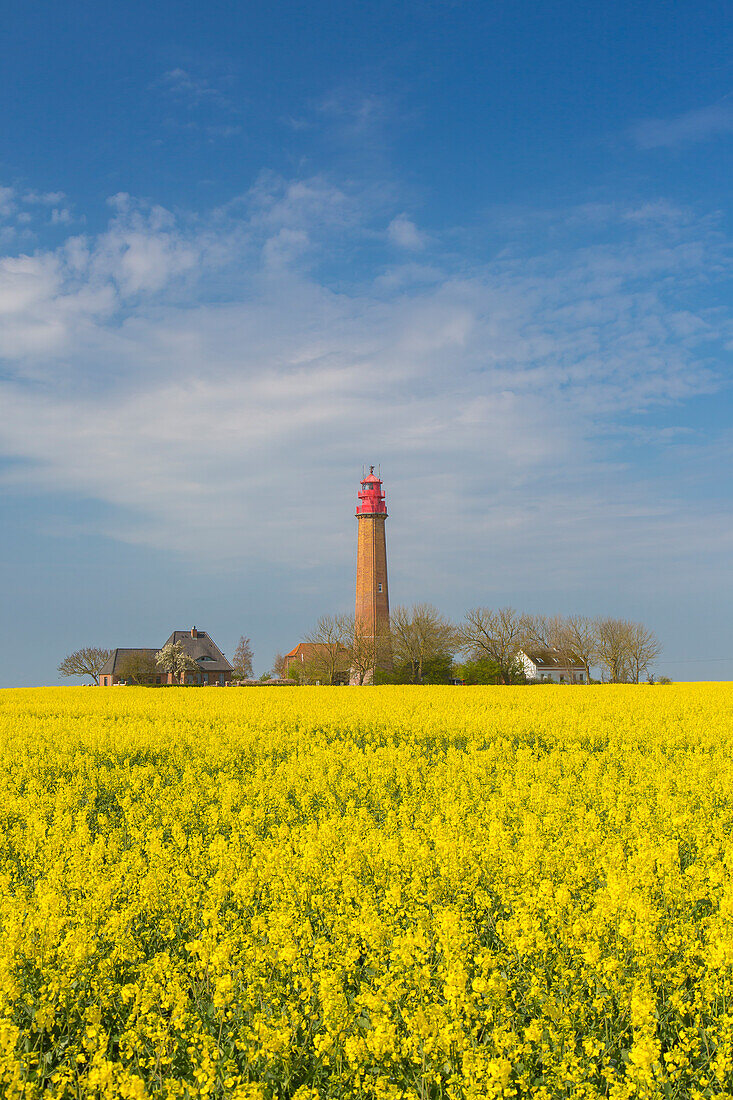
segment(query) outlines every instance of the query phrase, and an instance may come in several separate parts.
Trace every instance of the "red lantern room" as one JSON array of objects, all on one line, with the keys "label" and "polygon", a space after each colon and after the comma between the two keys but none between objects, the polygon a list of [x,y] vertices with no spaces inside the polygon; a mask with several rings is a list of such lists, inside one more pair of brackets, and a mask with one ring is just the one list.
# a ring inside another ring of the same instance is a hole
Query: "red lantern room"
[{"label": "red lantern room", "polygon": [[387,516],[386,504],[381,479],[374,472],[374,466],[370,466],[370,473],[360,481],[362,487],[358,494],[359,502],[356,511],[356,516],[369,515],[380,515]]}]

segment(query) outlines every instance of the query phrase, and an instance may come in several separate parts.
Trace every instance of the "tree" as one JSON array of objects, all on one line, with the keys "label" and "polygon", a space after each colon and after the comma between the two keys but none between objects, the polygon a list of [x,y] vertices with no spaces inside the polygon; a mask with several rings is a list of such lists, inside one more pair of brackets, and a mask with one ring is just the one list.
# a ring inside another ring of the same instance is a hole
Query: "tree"
[{"label": "tree", "polygon": [[249,637],[241,636],[233,655],[233,679],[248,679],[253,677],[253,652]]},{"label": "tree", "polygon": [[467,685],[494,685],[500,683],[500,670],[496,662],[485,656],[476,660],[465,661],[455,667],[455,675]]},{"label": "tree", "polygon": [[185,683],[185,672],[196,672],[200,671],[198,664],[185,650],[182,643],[179,641],[174,643],[168,642],[156,655],[155,661],[159,668],[175,677],[178,677],[180,683]]},{"label": "tree", "polygon": [[532,646],[544,649],[552,649],[556,647],[559,623],[559,617],[551,618],[543,614],[528,614],[520,617],[522,621],[522,646]]},{"label": "tree", "polygon": [[526,617],[517,613],[511,606],[495,610],[484,608],[476,608],[466,613],[464,621],[458,629],[459,648],[473,660],[488,659],[498,666],[500,683],[508,684],[523,681],[523,673],[519,659],[519,652],[528,642],[528,630]]},{"label": "tree", "polygon": [[306,668],[305,662],[293,661],[289,667],[288,678],[292,680],[298,685],[303,685],[311,682],[310,675],[310,667]]},{"label": "tree", "polygon": [[650,664],[661,654],[662,647],[655,634],[641,623],[631,623],[628,638],[628,655],[633,681],[638,684],[642,675],[648,673]]},{"label": "tree", "polygon": [[89,676],[95,683],[99,684],[99,674],[102,667],[111,655],[113,650],[99,647],[85,647],[66,656],[58,667],[58,671],[65,676]]},{"label": "tree", "polygon": [[357,685],[362,685],[372,679],[377,665],[375,640],[363,622],[354,616],[349,616],[346,626],[345,639],[349,653],[350,683]]},{"label": "tree", "polygon": [[451,658],[456,648],[456,631],[452,623],[441,615],[435,607],[429,604],[421,603],[410,607],[398,606],[390,614],[390,637],[392,654],[396,665],[403,663],[409,665],[412,683],[422,683],[428,662],[438,659]]},{"label": "tree", "polygon": [[452,653],[445,653],[427,659],[423,664],[422,683],[429,685],[449,685],[454,677],[454,665]]},{"label": "tree", "polygon": [[614,683],[630,682],[633,675],[630,647],[633,624],[627,620],[608,618],[596,619],[597,657],[598,662],[604,670],[607,681]]},{"label": "tree", "polygon": [[582,664],[586,674],[586,684],[591,682],[590,667],[598,662],[598,633],[596,621],[584,616],[574,615],[560,620],[556,645],[568,662],[574,664]]},{"label": "tree", "polygon": [[344,643],[347,651],[350,671],[350,682],[359,686],[374,680],[375,669],[391,665],[390,629],[377,626],[377,634],[370,633],[367,623],[353,615],[341,617],[344,630]]},{"label": "tree", "polygon": [[156,663],[150,650],[130,650],[122,659],[119,670],[119,678],[138,684],[150,683],[155,675],[156,671]]},{"label": "tree", "polygon": [[306,636],[306,641],[314,646],[307,663],[307,679],[316,680],[332,685],[343,678],[349,667],[349,617],[341,615],[326,615],[319,619],[315,629]]},{"label": "tree", "polygon": [[272,671],[274,676],[279,679],[283,679],[288,678],[288,671],[287,662],[284,656],[279,652],[275,655]]}]

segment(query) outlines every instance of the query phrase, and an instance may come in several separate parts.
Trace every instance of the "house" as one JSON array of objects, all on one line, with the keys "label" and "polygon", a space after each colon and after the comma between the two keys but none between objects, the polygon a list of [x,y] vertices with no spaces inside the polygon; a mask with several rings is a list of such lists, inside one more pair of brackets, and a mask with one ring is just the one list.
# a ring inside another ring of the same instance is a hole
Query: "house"
[{"label": "house", "polygon": [[198,673],[186,673],[185,682],[190,683],[223,685],[232,679],[233,667],[206,632],[199,631],[194,627],[189,631],[174,631],[164,644],[181,643],[186,653],[194,660],[200,669]]},{"label": "house", "polygon": [[538,647],[519,652],[518,659],[528,680],[547,681],[563,683],[587,683],[586,668],[581,664],[570,662],[556,649]]},{"label": "house", "polygon": [[[204,685],[223,685],[231,681],[233,668],[208,634],[193,627],[190,631],[174,631],[164,644],[180,643],[185,652],[196,662],[197,671],[185,672],[184,683]],[[113,686],[118,683],[141,682],[158,684],[179,683],[178,678],[157,668],[155,661],[159,649],[140,648],[136,649],[126,649],[116,648],[100,671],[99,682],[101,686]]]},{"label": "house", "polygon": [[110,656],[102,667],[99,674],[99,686],[112,686],[120,683],[124,683],[141,678],[142,681],[158,683],[167,682],[167,678],[155,665],[157,649],[141,648],[115,648]]},{"label": "house", "polygon": [[[284,656],[285,674],[288,678],[298,679],[307,668],[310,678],[315,678],[317,683],[328,678],[328,670],[331,664],[331,647],[325,643],[302,642]],[[349,684],[349,656],[347,652],[343,651],[342,667],[338,668],[334,678],[334,684]],[[319,672],[322,673],[319,679]]]}]

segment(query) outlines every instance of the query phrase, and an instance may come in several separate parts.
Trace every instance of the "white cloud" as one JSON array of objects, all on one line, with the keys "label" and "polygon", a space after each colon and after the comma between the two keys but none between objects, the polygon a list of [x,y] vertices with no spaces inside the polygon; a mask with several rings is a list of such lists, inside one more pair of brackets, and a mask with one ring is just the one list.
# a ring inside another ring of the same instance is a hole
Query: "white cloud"
[{"label": "white cloud", "polygon": [[286,227],[282,227],[278,232],[266,241],[263,250],[264,263],[268,269],[277,268],[289,265],[306,251],[310,243],[308,235],[305,231]]},{"label": "white cloud", "polygon": [[[102,529],[110,536],[188,554],[208,567],[239,556],[295,563],[342,558],[341,491],[364,461],[381,461],[395,500],[414,510],[409,552],[431,538],[434,564],[459,541],[464,558],[546,540],[549,554],[560,554],[563,568],[584,569],[582,553],[598,555],[621,537],[642,557],[658,534],[667,540],[659,553],[675,552],[674,493],[639,485],[625,467],[628,418],[715,389],[714,342],[731,336],[731,317],[683,299],[726,264],[717,233],[704,223],[615,212],[616,242],[534,254],[505,252],[499,258],[454,272],[438,254],[417,270],[379,269],[371,281],[349,279],[349,248],[380,238],[359,216],[353,196],[321,179],[287,182],[263,176],[254,191],[204,220],[183,221],[165,210],[115,196],[109,226],[96,237],[71,236],[58,250],[0,259],[0,352],[10,378],[0,385],[2,453],[16,460],[2,474],[7,491],[45,490],[105,502],[112,510]],[[305,470],[318,487],[318,510],[300,484]],[[316,269],[339,255],[343,268],[326,279]],[[445,536],[435,536],[435,514],[443,517]],[[724,544],[727,528],[721,518],[714,529]],[[412,497],[428,501],[415,515]],[[309,272],[300,263],[305,249],[311,260]],[[520,553],[511,568],[527,566]],[[653,440],[665,447],[674,435]]]},{"label": "white cloud", "polygon": [[424,248],[426,243],[425,236],[418,229],[414,222],[404,214],[399,214],[389,223],[387,231],[390,241],[398,247],[410,250],[420,250]]},{"label": "white cloud", "polygon": [[13,188],[9,187],[0,187],[0,217],[9,217],[15,210],[15,192]]},{"label": "white cloud", "polygon": [[5,359],[11,369],[35,377],[42,374],[63,385],[63,373],[59,375],[58,357],[77,346],[89,326],[110,315],[115,303],[112,287],[86,282],[76,285],[70,281],[61,254],[46,253],[34,256],[3,257],[0,262],[0,359]]},{"label": "white cloud", "polygon": [[185,102],[191,107],[195,107],[205,103],[211,103],[224,107],[231,108],[230,100],[221,89],[210,80],[193,74],[179,66],[163,74],[160,83],[170,94]]},{"label": "white cloud", "polygon": [[646,149],[667,147],[671,148],[699,142],[723,135],[733,133],[733,100],[727,98],[718,102],[665,119],[647,119],[639,122],[631,129],[631,136],[639,147]]},{"label": "white cloud", "polygon": [[71,210],[64,201],[66,197],[62,191],[48,192],[27,191],[21,192],[12,187],[0,187],[0,217],[9,223],[2,227],[3,237],[1,245],[9,240],[27,240],[33,236],[33,226],[41,224],[69,224],[72,220]]},{"label": "white cloud", "polygon": [[260,225],[271,228],[311,229],[315,230],[337,226],[355,225],[364,212],[358,201],[361,196],[352,196],[321,177],[289,181],[270,173],[262,173],[251,190],[243,198],[249,213],[250,223],[254,226]]},{"label": "white cloud", "polygon": [[158,291],[169,285],[173,279],[191,270],[201,260],[202,242],[192,242],[184,237],[171,214],[159,206],[146,209],[133,204],[127,195],[121,194],[110,200],[117,212],[107,231],[97,239],[90,262],[96,278],[112,279],[123,296]]},{"label": "white cloud", "polygon": [[58,206],[63,200],[66,197],[64,193],[60,191],[41,193],[34,191],[30,191],[23,194],[22,202],[33,205]]}]

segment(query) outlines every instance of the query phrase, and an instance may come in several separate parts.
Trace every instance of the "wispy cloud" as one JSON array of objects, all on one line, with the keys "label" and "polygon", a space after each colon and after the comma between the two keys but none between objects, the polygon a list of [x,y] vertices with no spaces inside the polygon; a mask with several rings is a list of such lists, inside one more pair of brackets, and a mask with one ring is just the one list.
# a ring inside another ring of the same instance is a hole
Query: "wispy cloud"
[{"label": "wispy cloud", "polygon": [[[716,390],[720,345],[733,331],[730,314],[700,309],[695,292],[728,263],[718,235],[705,222],[635,219],[617,211],[615,241],[514,255],[509,247],[498,258],[454,267],[433,240],[424,242],[425,264],[398,279],[387,248],[367,279],[349,279],[350,251],[386,237],[384,228],[405,215],[387,216],[377,234],[378,206],[362,216],[348,189],[318,178],[289,181],[267,176],[234,204],[189,221],[121,194],[112,199],[110,224],[97,236],[70,236],[60,249],[0,259],[0,353],[5,369],[0,447],[15,462],[2,474],[6,491],[48,491],[101,501],[113,510],[98,530],[117,538],[188,554],[206,567],[240,556],[302,565],[305,545],[323,562],[340,559],[342,472],[374,457],[399,475],[403,493],[418,492],[429,474],[431,505],[445,520],[445,547],[422,512],[406,539],[431,538],[435,562],[450,554],[458,530],[465,560],[516,540],[545,543],[565,569],[584,569],[582,553],[602,554],[620,538],[629,540],[631,562],[663,534],[660,555],[676,551],[674,485],[652,491],[627,470],[628,424],[647,411]],[[303,469],[319,481],[323,515],[316,517],[298,482]],[[587,530],[574,550],[566,545],[570,528]],[[723,545],[731,534],[720,517],[714,527]],[[676,435],[648,437],[647,444],[666,447]],[[328,270],[337,253],[343,261],[338,271]]]},{"label": "wispy cloud", "polygon": [[164,73],[161,79],[161,86],[171,95],[190,106],[198,106],[203,103],[214,103],[220,106],[231,108],[232,104],[230,98],[221,88],[208,79],[193,74],[188,70],[178,67]]},{"label": "wispy cloud", "polygon": [[63,191],[47,192],[28,191],[22,195],[22,201],[27,204],[58,207],[66,197]]},{"label": "wispy cloud", "polygon": [[73,221],[72,211],[62,191],[49,192],[25,191],[16,187],[0,186],[0,218],[9,223],[2,227],[4,242],[8,242],[18,237],[19,233],[25,239],[32,236],[34,230],[44,225],[67,225]]},{"label": "wispy cloud", "polygon": [[401,214],[394,217],[387,227],[388,236],[391,242],[397,246],[409,250],[420,250],[424,248],[426,243],[426,237],[406,214]]},{"label": "wispy cloud", "polygon": [[359,89],[349,88],[342,88],[333,90],[314,104],[315,112],[338,121],[344,129],[354,135],[361,135],[377,127],[381,127],[391,114],[391,106],[388,99],[384,96],[372,93],[365,93]]},{"label": "wispy cloud", "polygon": [[638,146],[643,149],[664,148],[672,148],[705,141],[720,136],[733,133],[733,99],[727,97],[715,103],[664,119],[648,119],[638,122],[631,130],[631,136]]},{"label": "wispy cloud", "polygon": [[166,126],[172,130],[198,131],[210,141],[233,139],[242,133],[242,127],[237,119],[241,111],[230,93],[232,81],[227,78],[216,80],[196,74],[187,69],[177,67],[164,73],[155,86],[162,91],[169,106],[177,108],[165,119]]},{"label": "wispy cloud", "polygon": [[0,217],[6,218],[15,211],[16,207],[15,200],[15,192],[14,188],[8,187],[0,187]]}]

